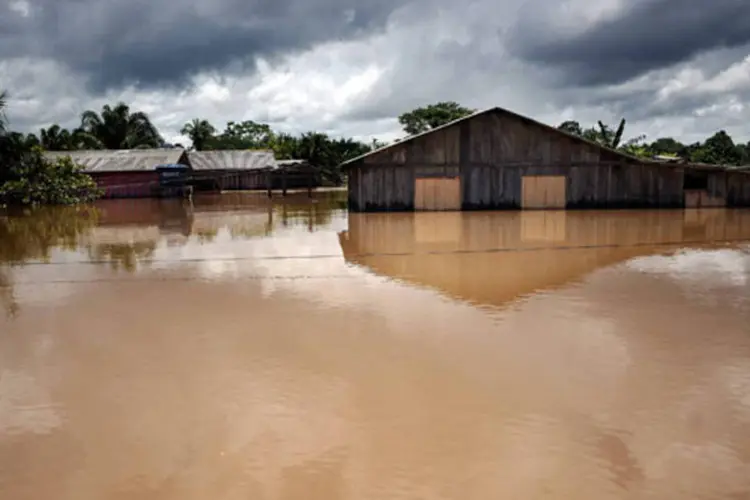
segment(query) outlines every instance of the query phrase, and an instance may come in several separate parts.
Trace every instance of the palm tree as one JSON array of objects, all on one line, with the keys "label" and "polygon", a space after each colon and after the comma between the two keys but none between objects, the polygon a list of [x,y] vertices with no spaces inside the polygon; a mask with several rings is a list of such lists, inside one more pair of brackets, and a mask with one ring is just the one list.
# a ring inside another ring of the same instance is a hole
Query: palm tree
[{"label": "palm tree", "polygon": [[101,114],[91,110],[85,111],[81,118],[81,130],[96,138],[105,149],[131,149],[141,147],[159,147],[164,141],[146,114],[142,112],[131,112],[129,106],[124,103],[119,103],[113,108],[108,105],[103,106]]},{"label": "palm tree", "polygon": [[95,137],[79,128],[72,131],[62,128],[59,125],[55,124],[48,128],[40,130],[40,142],[42,147],[49,151],[66,151],[86,149],[101,149],[101,142]]},{"label": "palm tree", "polygon": [[623,117],[620,122],[618,127],[615,131],[601,121],[598,121],[599,131],[599,142],[604,146],[613,149],[617,149],[621,142],[623,135],[626,121]]},{"label": "palm tree", "polygon": [[0,134],[3,134],[6,130],[6,124],[5,109],[7,105],[7,91],[0,91]]},{"label": "palm tree", "polygon": [[180,131],[181,134],[190,138],[193,144],[193,148],[198,151],[204,150],[209,140],[214,136],[216,129],[206,120],[195,118],[190,122],[185,124]]}]

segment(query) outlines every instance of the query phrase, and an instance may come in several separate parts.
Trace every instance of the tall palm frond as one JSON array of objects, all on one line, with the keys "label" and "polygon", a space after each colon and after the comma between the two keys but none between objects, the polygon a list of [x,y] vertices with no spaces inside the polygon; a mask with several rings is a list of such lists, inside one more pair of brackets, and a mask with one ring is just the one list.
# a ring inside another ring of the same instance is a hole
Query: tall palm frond
[{"label": "tall palm frond", "polygon": [[7,91],[0,91],[0,133],[4,133],[6,130],[6,121],[5,110],[7,106]]},{"label": "tall palm frond", "polygon": [[140,147],[158,147],[163,143],[163,139],[146,114],[141,112],[131,112],[129,106],[123,103],[119,103],[113,107],[109,105],[104,105],[100,114],[90,110],[83,113],[81,117],[81,130],[97,139],[102,147],[109,149],[128,149]]}]

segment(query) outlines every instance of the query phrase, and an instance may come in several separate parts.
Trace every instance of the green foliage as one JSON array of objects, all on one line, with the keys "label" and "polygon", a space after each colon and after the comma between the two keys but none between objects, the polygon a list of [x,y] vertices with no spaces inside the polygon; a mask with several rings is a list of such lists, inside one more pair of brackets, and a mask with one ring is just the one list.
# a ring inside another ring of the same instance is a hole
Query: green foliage
[{"label": "green foliage", "polygon": [[205,149],[208,143],[214,136],[216,130],[207,120],[196,118],[190,122],[185,124],[180,131],[181,134],[190,138],[193,144],[194,149],[200,151]]},{"label": "green foliage", "polygon": [[568,120],[559,125],[558,129],[573,135],[582,136],[584,133],[578,121]]},{"label": "green foliage", "polygon": [[445,102],[441,102],[418,108],[400,115],[398,119],[405,132],[411,135],[421,133],[474,113],[475,110],[464,107],[455,102],[449,101]]},{"label": "green foliage", "polygon": [[219,135],[208,141],[209,149],[269,149],[274,134],[269,125],[257,123],[250,120],[239,122],[240,123],[231,121],[227,123],[225,130]]},{"label": "green foliage", "polygon": [[130,107],[124,103],[118,103],[114,108],[108,105],[103,106],[101,114],[91,110],[84,112],[81,117],[81,125],[80,130],[97,140],[103,149],[133,149],[141,147],[150,148],[156,148],[162,145],[164,141],[146,114],[141,112],[131,112]]},{"label": "green foliage", "polygon": [[7,119],[6,121],[5,111],[7,104],[7,93],[4,91],[0,91],[0,134],[4,134],[6,131],[6,127]]},{"label": "green foliage", "polygon": [[708,138],[704,142],[686,145],[670,137],[659,138],[650,143],[646,143],[646,136],[642,135],[623,141],[625,121],[623,118],[616,130],[600,122],[594,127],[583,129],[578,121],[566,121],[559,125],[559,129],[613,149],[617,149],[631,155],[646,158],[657,156],[667,156],[684,159],[690,162],[729,165],[745,165],[750,164],[750,142],[746,144],[735,144],[732,138],[724,130],[720,131]]},{"label": "green foliage", "polygon": [[326,134],[312,131],[296,136],[286,133],[275,133],[269,125],[251,121],[235,122],[228,122],[223,132],[215,135],[217,129],[206,120],[195,119],[183,127],[181,133],[190,137],[196,150],[249,149],[264,149],[273,151],[277,160],[296,159],[305,160],[319,169],[324,182],[338,186],[344,181],[339,167],[344,161],[368,152],[372,147],[357,140],[346,138],[333,139]]},{"label": "green foliage", "polygon": [[[92,178],[81,171],[81,167],[73,163],[70,157],[61,158],[53,162],[49,161],[44,157],[42,148],[36,144],[34,136],[6,131],[4,114],[0,119],[2,126],[0,133],[0,205],[26,206],[47,205],[68,205],[82,203],[95,199],[100,193]],[[5,106],[5,94],[0,92],[0,114]]]},{"label": "green foliage", "polygon": [[87,149],[102,149],[103,143],[96,137],[90,133],[80,128],[74,129],[70,131],[55,124],[46,129],[41,129],[39,137],[33,136],[36,140],[45,150],[52,151],[69,151]]},{"label": "green foliage", "polygon": [[21,153],[13,162],[6,163],[0,179],[0,205],[20,205],[24,206],[51,205],[71,205],[92,201],[102,194],[91,177],[81,171],[81,167],[73,162],[70,157],[62,157],[53,162],[44,158],[42,148],[36,147],[30,151]]}]

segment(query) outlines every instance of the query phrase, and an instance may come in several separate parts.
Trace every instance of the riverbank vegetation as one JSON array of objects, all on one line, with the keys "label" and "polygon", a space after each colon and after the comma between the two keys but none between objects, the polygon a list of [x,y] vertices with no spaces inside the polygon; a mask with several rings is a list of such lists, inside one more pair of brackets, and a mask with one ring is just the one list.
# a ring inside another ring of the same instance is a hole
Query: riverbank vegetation
[{"label": "riverbank vegetation", "polygon": [[8,131],[4,112],[7,101],[6,93],[0,92],[0,206],[70,205],[91,201],[99,196],[100,192],[92,178],[81,171],[81,167],[73,163],[70,158],[61,158],[54,161],[47,160],[43,154],[44,150],[28,135]]}]

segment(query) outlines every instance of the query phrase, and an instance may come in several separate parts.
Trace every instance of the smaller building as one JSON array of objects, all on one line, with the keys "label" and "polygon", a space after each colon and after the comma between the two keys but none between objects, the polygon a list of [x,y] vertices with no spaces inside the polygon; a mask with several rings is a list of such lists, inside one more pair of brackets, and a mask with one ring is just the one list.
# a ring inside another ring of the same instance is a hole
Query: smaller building
[{"label": "smaller building", "polygon": [[285,159],[276,161],[279,168],[274,174],[273,189],[303,189],[316,188],[321,186],[322,178],[319,168],[302,159]]},{"label": "smaller building", "polygon": [[192,151],[188,153],[188,161],[193,170],[193,179],[197,190],[214,190],[218,191],[280,189],[312,188],[320,185],[320,179],[317,170],[306,161],[298,159],[277,160],[272,150],[216,150],[214,151]]},{"label": "smaller building", "polygon": [[679,169],[683,172],[684,208],[746,207],[750,206],[750,167],[697,163],[678,158],[655,157],[654,161]]},{"label": "smaller building", "polygon": [[103,198],[124,198],[157,197],[161,195],[160,176],[156,166],[174,164],[187,165],[187,155],[185,150],[177,148],[165,149],[98,150],[60,151],[45,152],[45,156],[52,160],[62,157],[69,156],[77,164],[81,165],[86,173],[92,176],[98,186],[104,190]]},{"label": "smaller building", "polygon": [[276,160],[272,150],[239,150],[189,151],[178,148],[159,149],[106,150],[58,151],[46,152],[45,156],[52,160],[67,156],[84,168],[84,172],[90,175],[104,191],[103,198],[132,198],[174,196],[180,194],[189,185],[193,191],[270,190],[282,190],[302,188],[311,189],[320,185],[320,177],[317,169],[304,160]]},{"label": "smaller building", "polygon": [[191,151],[187,153],[187,159],[193,170],[193,180],[197,191],[204,191],[247,190],[266,189],[269,185],[271,173],[279,168],[272,150],[216,150],[214,151]]}]

